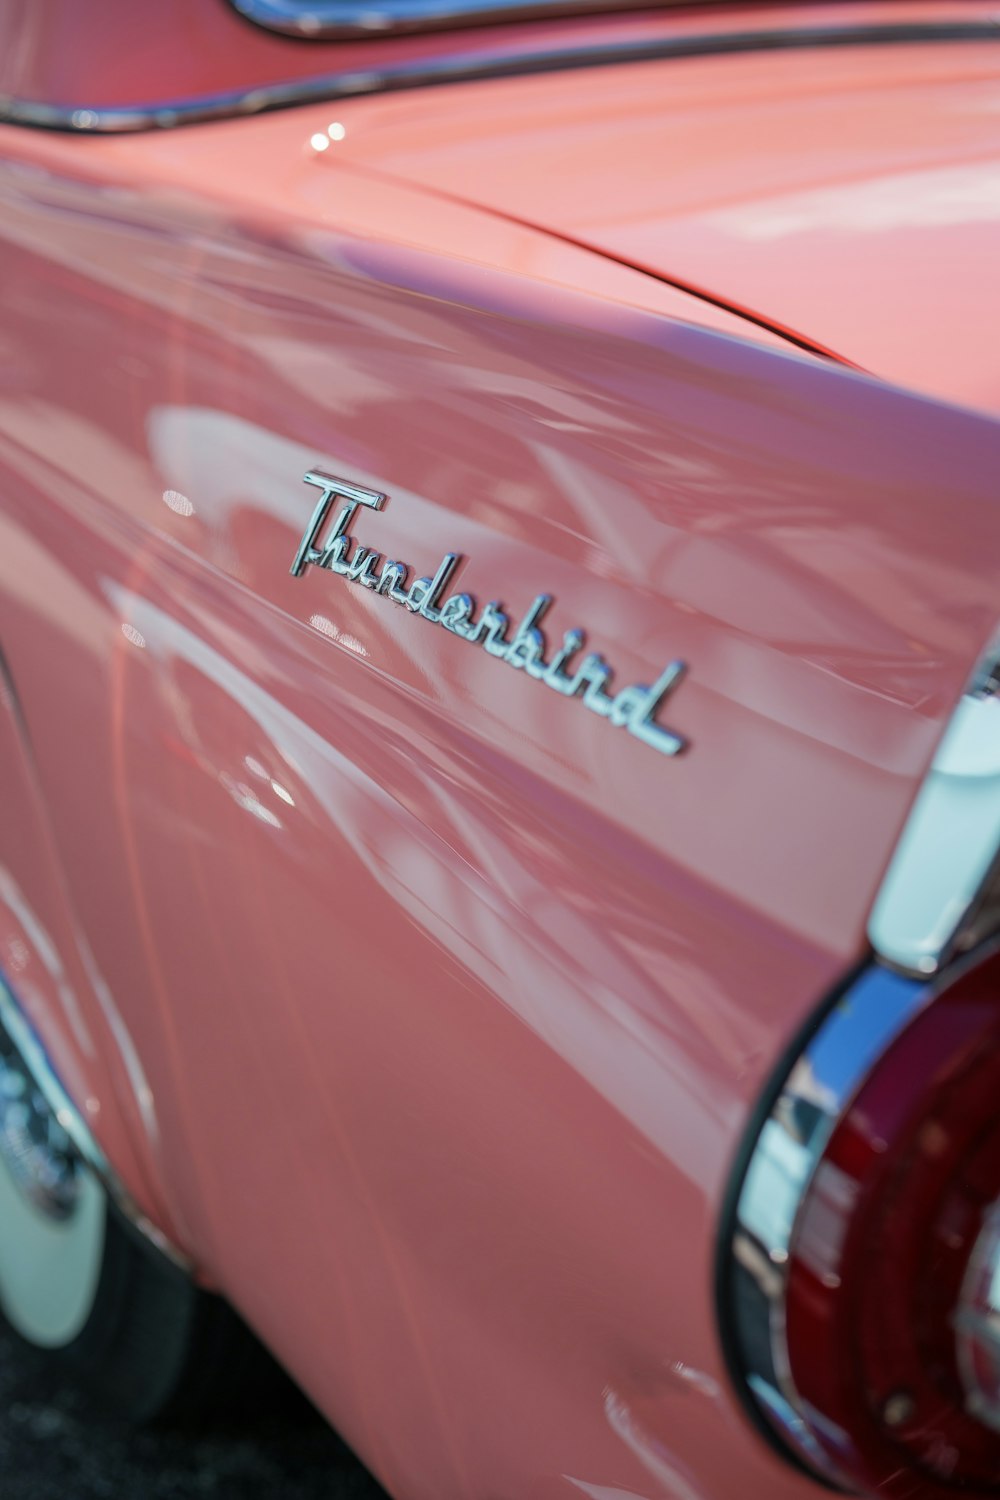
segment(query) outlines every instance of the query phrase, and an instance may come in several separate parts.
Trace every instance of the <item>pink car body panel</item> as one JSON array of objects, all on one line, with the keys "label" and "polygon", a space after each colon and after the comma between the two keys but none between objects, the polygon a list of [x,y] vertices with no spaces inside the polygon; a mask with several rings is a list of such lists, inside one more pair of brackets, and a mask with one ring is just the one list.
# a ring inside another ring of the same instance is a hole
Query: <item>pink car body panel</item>
[{"label": "pink car body panel", "polygon": [[816,50],[805,67],[799,51],[693,58],[678,67],[650,61],[607,71],[601,78],[599,111],[572,73],[523,77],[485,90],[476,82],[443,92],[416,117],[406,97],[372,98],[351,114],[351,133],[324,158],[329,170],[355,163],[542,227],[701,291],[810,340],[887,379],[1000,414],[1000,321],[992,283],[1000,254],[1000,115],[996,103],[997,63],[994,42],[964,42],[939,46],[889,45]]},{"label": "pink car body panel", "polygon": [[[711,1284],[717,1221],[737,1143],[776,1060],[822,995],[863,955],[866,915],[924,770],[997,614],[1000,426],[787,347],[774,332],[544,232],[568,227],[535,204],[541,228],[510,222],[502,142],[470,203],[446,147],[424,153],[410,183],[387,177],[410,110],[446,137],[525,106],[521,80],[336,107],[346,151],[314,151],[330,106],[158,135],[87,140],[0,131],[0,634],[18,704],[0,722],[6,796],[0,937],[25,1007],[134,1197],[253,1324],[392,1491],[403,1497],[792,1500],[814,1491],[747,1426],[723,1373]],[[387,600],[314,568],[294,579],[288,570],[316,497],[301,478],[314,465],[390,496],[352,527],[361,543],[430,573],[447,550],[463,554],[459,586],[519,618],[537,593],[554,594],[549,643],[577,624],[616,667],[616,686],[651,680],[675,657],[690,667],[660,715],[689,745],[673,760]],[[592,123],[629,80],[604,68],[576,77]],[[595,163],[583,123],[561,124],[599,190],[615,159]],[[954,330],[948,368],[979,358],[979,326]],[[47,970],[41,928],[51,933],[65,973]],[[795,333],[826,339],[818,316],[795,316]],[[14,879],[43,922],[18,917]]]}]

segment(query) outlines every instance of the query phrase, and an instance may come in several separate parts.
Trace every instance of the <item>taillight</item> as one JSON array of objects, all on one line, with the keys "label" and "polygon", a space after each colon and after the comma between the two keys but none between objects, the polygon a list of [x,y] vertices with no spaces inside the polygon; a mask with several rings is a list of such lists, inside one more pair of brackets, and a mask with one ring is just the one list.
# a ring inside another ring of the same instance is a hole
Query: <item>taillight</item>
[{"label": "taillight", "polygon": [[1000,1494],[1000,955],[995,950],[953,969],[935,983],[920,983],[873,966],[835,1004],[785,1078],[749,1153],[726,1251],[726,1297],[736,1365],[759,1413],[800,1459],[822,1476],[849,1488],[909,1497]]},{"label": "taillight", "polygon": [[737,1173],[719,1261],[722,1326],[736,1383],[761,1427],[814,1474],[844,1488],[919,1500],[1000,1496],[1000,938],[1000,640],[986,650],[945,732],[887,872],[869,923],[872,959],[821,1017],[776,1081]]}]

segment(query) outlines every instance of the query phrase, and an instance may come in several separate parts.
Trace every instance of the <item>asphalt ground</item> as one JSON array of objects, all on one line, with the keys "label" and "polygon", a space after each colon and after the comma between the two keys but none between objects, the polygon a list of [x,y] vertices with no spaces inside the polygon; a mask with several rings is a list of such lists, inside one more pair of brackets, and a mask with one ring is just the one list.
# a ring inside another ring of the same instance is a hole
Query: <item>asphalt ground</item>
[{"label": "asphalt ground", "polygon": [[320,1418],[305,1410],[292,1417],[247,1423],[195,1435],[180,1432],[134,1431],[96,1415],[81,1390],[53,1384],[43,1362],[0,1328],[0,1500],[386,1500],[384,1492]]}]

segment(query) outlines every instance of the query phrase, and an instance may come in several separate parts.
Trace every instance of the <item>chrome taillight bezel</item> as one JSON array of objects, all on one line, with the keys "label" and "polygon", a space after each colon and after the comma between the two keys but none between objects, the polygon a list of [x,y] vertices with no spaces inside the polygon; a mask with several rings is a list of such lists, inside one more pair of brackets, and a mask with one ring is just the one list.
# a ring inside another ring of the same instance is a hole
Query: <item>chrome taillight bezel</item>
[{"label": "chrome taillight bezel", "polygon": [[[1000,1121],[994,1104],[1000,1090],[1000,941],[992,940],[926,982],[903,976],[871,961],[853,976],[792,1050],[760,1110],[735,1174],[720,1245],[719,1294],[724,1341],[734,1382],[759,1428],[814,1477],[845,1490],[942,1500],[958,1488],[972,1500],[1000,1494],[1000,1443],[986,1431],[966,1388],[944,1369],[953,1363],[964,1289],[960,1271],[978,1241],[979,1228],[1000,1206]],[[952,1229],[957,1202],[966,1228],[944,1252],[943,1228]],[[942,1468],[923,1455],[948,1445],[954,1443]],[[937,1311],[926,1318],[929,1288]],[[955,1296],[946,1295],[950,1263]],[[912,1272],[900,1269],[899,1251]]]},{"label": "chrome taillight bezel", "polygon": [[[786,1318],[790,1257],[802,1211],[829,1143],[880,1061],[928,1006],[997,953],[1000,925],[1000,773],[1000,635],[985,648],[943,736],[884,877],[869,920],[870,953],[797,1037],[756,1112],[733,1175],[721,1232],[717,1276],[723,1344],[736,1386],[760,1430],[815,1477],[837,1487],[856,1488],[856,1479],[833,1458],[838,1444],[816,1440],[823,1417],[802,1400],[789,1353]],[[955,798],[982,806],[985,836],[966,847],[949,835],[948,807]],[[835,1054],[841,1060],[832,1083],[822,1060]]]},{"label": "chrome taillight bezel", "polygon": [[[795,1044],[759,1108],[734,1175],[720,1241],[718,1276],[723,1341],[734,1382],[758,1428],[816,1476],[839,1488],[850,1484],[816,1440],[804,1412],[790,1365],[784,1316],[789,1258],[796,1220],[829,1139],[862,1084],[889,1045],[934,996],[938,985],[900,974],[874,963],[865,963],[836,994]],[[761,1206],[760,1196],[775,1133],[783,1132],[805,1105],[813,1114],[813,1128],[798,1157],[788,1152],[784,1166],[797,1168],[795,1177],[788,1173],[789,1196],[784,1206]],[[855,1064],[841,1086],[821,1098],[811,1086],[821,1054],[830,1047],[851,1056]],[[750,1277],[760,1295],[751,1295],[741,1271]]]}]

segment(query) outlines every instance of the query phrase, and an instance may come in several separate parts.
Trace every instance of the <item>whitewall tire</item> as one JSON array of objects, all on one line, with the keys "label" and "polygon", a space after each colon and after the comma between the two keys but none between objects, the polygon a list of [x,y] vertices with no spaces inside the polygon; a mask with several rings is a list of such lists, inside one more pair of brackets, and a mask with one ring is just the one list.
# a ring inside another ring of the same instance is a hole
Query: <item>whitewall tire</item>
[{"label": "whitewall tire", "polygon": [[81,1334],[93,1309],[102,1267],[106,1226],[106,1196],[104,1190],[85,1168],[80,1170],[77,1198],[70,1215],[56,1219],[25,1193],[0,1152],[0,1310],[10,1326],[26,1340],[44,1349],[66,1348]]},{"label": "whitewall tire", "polygon": [[43,1050],[0,977],[0,1319],[43,1360],[83,1379],[87,1393],[115,1416],[140,1423],[163,1419],[201,1423],[253,1407],[294,1404],[302,1398],[224,1300],[199,1290],[184,1269],[155,1246],[130,1215],[128,1201],[49,1066]]}]

